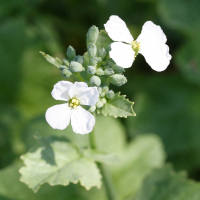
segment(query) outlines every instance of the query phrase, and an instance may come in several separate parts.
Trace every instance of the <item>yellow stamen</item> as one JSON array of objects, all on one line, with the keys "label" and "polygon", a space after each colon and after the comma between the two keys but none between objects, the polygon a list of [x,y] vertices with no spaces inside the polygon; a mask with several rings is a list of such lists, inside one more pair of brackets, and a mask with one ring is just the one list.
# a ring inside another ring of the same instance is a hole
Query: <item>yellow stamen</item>
[{"label": "yellow stamen", "polygon": [[80,104],[80,101],[78,99],[74,98],[73,98],[71,99],[70,99],[68,103],[69,103],[69,106],[73,108],[77,108]]},{"label": "yellow stamen", "polygon": [[135,56],[133,57],[136,57],[137,56],[140,49],[140,42],[134,41],[132,41],[131,46],[132,44],[132,48],[135,52]]}]

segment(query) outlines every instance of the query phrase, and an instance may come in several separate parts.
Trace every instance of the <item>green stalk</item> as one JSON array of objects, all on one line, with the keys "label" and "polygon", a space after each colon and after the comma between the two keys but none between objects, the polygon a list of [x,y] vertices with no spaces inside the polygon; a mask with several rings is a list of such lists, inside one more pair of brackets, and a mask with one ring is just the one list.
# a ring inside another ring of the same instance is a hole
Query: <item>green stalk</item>
[{"label": "green stalk", "polygon": [[[100,169],[101,173],[103,177],[103,181],[105,188],[107,194],[108,200],[115,200],[117,199],[116,196],[112,181],[111,177],[106,165],[105,165],[101,163],[98,164],[98,165]],[[93,131],[89,133],[90,145],[92,149],[96,149],[95,131],[95,127],[94,125]]]}]

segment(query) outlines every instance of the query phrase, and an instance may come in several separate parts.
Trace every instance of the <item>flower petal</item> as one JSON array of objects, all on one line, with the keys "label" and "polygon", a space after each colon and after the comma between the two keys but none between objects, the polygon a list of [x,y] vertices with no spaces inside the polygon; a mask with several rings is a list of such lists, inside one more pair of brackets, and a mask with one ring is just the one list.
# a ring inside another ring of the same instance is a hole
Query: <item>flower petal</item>
[{"label": "flower petal", "polygon": [[68,101],[70,98],[67,92],[67,91],[71,86],[72,88],[73,83],[72,83],[68,81],[59,81],[59,82],[55,84],[53,89],[51,93],[53,98],[57,100],[61,100]]},{"label": "flower petal", "polygon": [[69,125],[70,120],[71,116],[71,112],[72,110],[68,105],[68,103],[63,104],[57,105],[51,107],[47,109],[46,114],[45,116],[47,121],[52,128],[57,129],[63,130],[64,129]]},{"label": "flower petal", "polygon": [[79,92],[80,91],[88,88],[88,87],[87,83],[83,82],[75,82],[72,86],[72,88],[71,86],[67,92],[70,98],[77,97],[77,95]]},{"label": "flower petal", "polygon": [[135,53],[132,48],[131,45],[122,43],[120,42],[115,42],[111,44],[111,51],[109,53],[110,57],[114,60],[116,64],[124,68],[128,68],[131,67],[134,60],[134,57]]},{"label": "flower petal", "polygon": [[118,16],[112,15],[109,19],[106,24],[104,24],[105,29],[111,39],[115,41],[119,41],[123,42],[130,43],[133,41],[133,38],[131,34],[124,21],[120,18]]},{"label": "flower petal", "polygon": [[137,42],[140,42],[140,48],[139,53],[141,53],[145,58],[146,62],[150,65],[152,69],[159,72],[165,70],[169,64],[171,59],[171,55],[169,53],[169,47],[165,44],[167,40],[166,36],[165,35],[160,26],[155,25],[152,21],[148,21],[143,25],[141,33],[137,39]]},{"label": "flower petal", "polygon": [[80,106],[79,105],[76,109],[72,109],[71,119],[71,123],[73,131],[76,133],[82,134],[86,134],[92,131],[95,123],[95,119],[93,115],[89,112],[84,109]]},{"label": "flower petal", "polygon": [[160,26],[156,25],[152,22],[150,21],[146,21],[142,28],[141,34],[138,37],[136,41],[139,42],[143,43],[144,42],[148,42],[150,41],[154,43],[156,42],[157,43],[163,43],[165,44],[167,40],[166,36],[162,30]]},{"label": "flower petal", "polygon": [[77,99],[80,100],[80,104],[83,105],[85,105],[94,106],[98,100],[99,96],[99,94],[97,88],[98,87],[88,87],[90,88],[83,89],[78,91],[77,95]]},{"label": "flower petal", "polygon": [[146,62],[150,65],[153,70],[160,72],[165,70],[169,64],[171,59],[171,55],[169,53],[169,47],[165,44],[160,43],[160,44],[143,43],[143,45],[141,42],[141,50],[138,52],[141,53],[145,58]]}]

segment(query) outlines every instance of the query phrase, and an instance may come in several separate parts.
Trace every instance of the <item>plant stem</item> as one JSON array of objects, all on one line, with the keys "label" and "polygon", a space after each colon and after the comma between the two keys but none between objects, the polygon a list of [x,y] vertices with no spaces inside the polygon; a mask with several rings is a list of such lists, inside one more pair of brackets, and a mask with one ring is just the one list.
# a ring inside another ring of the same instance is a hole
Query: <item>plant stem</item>
[{"label": "plant stem", "polygon": [[115,200],[117,199],[116,196],[112,181],[112,179],[106,165],[102,164],[100,164],[98,165],[101,171],[103,178],[103,180],[105,188],[107,194],[108,200]]},{"label": "plant stem", "polygon": [[[102,174],[103,178],[103,181],[105,188],[107,194],[108,200],[116,200],[116,198],[115,191],[113,186],[111,177],[109,172],[107,168],[104,164],[100,163],[98,165]],[[92,149],[96,149],[95,134],[95,127],[94,127],[92,132],[89,133],[90,145]]]}]

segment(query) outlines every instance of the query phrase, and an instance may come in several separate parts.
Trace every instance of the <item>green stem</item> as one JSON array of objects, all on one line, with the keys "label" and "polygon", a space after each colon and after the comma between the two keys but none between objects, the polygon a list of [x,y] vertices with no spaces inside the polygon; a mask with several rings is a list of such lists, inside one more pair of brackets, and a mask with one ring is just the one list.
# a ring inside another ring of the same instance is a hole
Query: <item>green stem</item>
[{"label": "green stem", "polygon": [[[115,193],[115,192],[112,181],[110,174],[107,168],[104,164],[100,163],[98,165],[102,174],[103,178],[103,181],[105,188],[107,194],[108,200],[115,200],[117,199]],[[90,145],[92,149],[96,149],[95,131],[95,127],[94,127],[92,132],[89,133]]]}]

